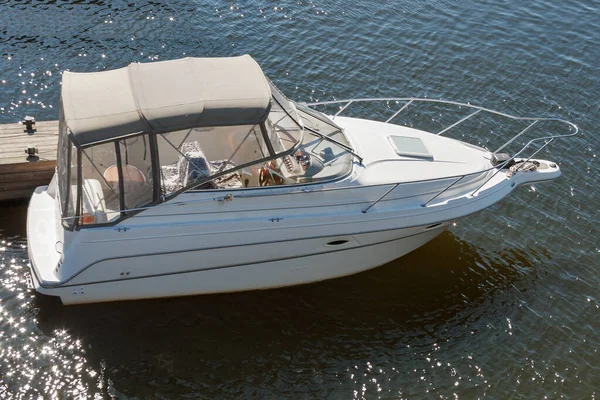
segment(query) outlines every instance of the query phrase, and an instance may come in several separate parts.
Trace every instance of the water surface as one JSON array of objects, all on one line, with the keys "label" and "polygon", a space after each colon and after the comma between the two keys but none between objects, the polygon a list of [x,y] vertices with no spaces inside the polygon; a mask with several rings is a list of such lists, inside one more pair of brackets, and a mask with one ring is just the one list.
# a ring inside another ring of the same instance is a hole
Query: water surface
[{"label": "water surface", "polygon": [[[565,118],[579,125],[583,133],[572,140],[558,143],[542,155],[559,163],[565,175],[554,183],[521,187],[503,202],[464,220],[424,247],[381,268],[358,275],[312,285],[260,292],[68,307],[38,298],[26,290],[27,256],[25,233],[26,203],[0,205],[0,396],[6,398],[58,397],[201,398],[597,398],[600,385],[600,254],[598,173],[600,98],[600,4],[594,0],[565,2],[529,1],[315,1],[177,2],[88,0],[51,2],[0,1],[0,123],[10,123],[32,114],[39,120],[58,118],[61,71],[91,71],[122,67],[133,61],[163,60],[187,56],[226,56],[250,53],[284,92],[298,101],[326,100],[356,97],[415,96],[467,101],[514,114]],[[482,131],[475,140],[484,144],[490,132]]]}]

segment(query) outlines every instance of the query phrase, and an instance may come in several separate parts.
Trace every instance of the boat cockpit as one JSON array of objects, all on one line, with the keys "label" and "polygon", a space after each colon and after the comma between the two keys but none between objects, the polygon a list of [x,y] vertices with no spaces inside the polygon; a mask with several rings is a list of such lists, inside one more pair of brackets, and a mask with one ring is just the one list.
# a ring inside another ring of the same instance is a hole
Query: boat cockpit
[{"label": "boat cockpit", "polygon": [[355,154],[342,129],[323,114],[289,100],[268,80],[271,95],[266,114],[257,123],[240,123],[235,118],[227,125],[227,118],[221,118],[218,124],[191,124],[180,129],[136,132],[112,137],[106,133],[98,140],[80,140],[72,131],[61,109],[59,147],[57,165],[58,201],[62,210],[63,226],[68,229],[114,224],[149,207],[168,201],[185,192],[245,189],[285,185],[296,185],[335,180],[347,176],[351,171]]}]

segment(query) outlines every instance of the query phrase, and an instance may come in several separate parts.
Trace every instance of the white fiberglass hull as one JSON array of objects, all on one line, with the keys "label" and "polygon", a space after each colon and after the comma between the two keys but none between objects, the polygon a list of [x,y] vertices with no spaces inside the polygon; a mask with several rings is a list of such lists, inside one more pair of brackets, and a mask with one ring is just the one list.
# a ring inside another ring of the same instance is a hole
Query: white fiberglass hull
[{"label": "white fiberglass hull", "polygon": [[[351,174],[332,182],[301,185],[199,191],[182,193],[174,199],[145,209],[115,224],[70,230],[62,228],[55,186],[36,188],[29,207],[27,227],[29,251],[34,288],[40,293],[60,297],[64,304],[86,303],[231,292],[297,285],[345,276],[368,270],[394,260],[421,246],[441,233],[450,222],[482,210],[501,200],[521,184],[556,179],[561,172],[555,164],[540,159],[536,171],[521,171],[511,174],[495,169],[490,162],[491,154],[485,150],[408,128],[364,120],[338,119],[348,125],[347,134],[365,157],[361,163],[355,163]],[[389,145],[387,137],[395,133],[421,137],[434,156],[434,160],[398,158]],[[370,136],[360,135],[362,131],[374,133]]]},{"label": "white fiberglass hull", "polygon": [[119,269],[125,271],[133,271],[147,268],[160,267],[166,271],[165,265],[177,265],[179,272],[169,273],[84,284],[69,284],[57,287],[41,287],[34,273],[34,284],[40,293],[59,297],[64,304],[72,304],[182,296],[275,288],[310,283],[354,274],[377,267],[404,255],[430,241],[446,229],[447,224],[442,224],[429,228],[425,227],[411,228],[385,232],[369,233],[332,239],[308,239],[293,243],[296,250],[319,251],[319,254],[274,259],[269,253],[269,244],[263,244],[226,249],[230,253],[241,252],[249,259],[261,254],[264,261],[234,265],[222,265],[210,268],[197,269],[201,260],[216,250],[200,250],[116,259],[104,263],[103,269]]}]

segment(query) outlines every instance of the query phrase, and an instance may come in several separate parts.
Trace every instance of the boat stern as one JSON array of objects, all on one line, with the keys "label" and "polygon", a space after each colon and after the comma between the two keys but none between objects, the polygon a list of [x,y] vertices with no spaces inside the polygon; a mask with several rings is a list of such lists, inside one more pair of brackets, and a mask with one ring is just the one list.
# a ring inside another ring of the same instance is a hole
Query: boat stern
[{"label": "boat stern", "polygon": [[57,217],[58,213],[55,198],[50,195],[48,186],[42,186],[36,188],[30,200],[27,215],[27,239],[28,251],[30,262],[30,267],[32,279],[31,284],[36,291],[46,294],[44,287],[48,284],[56,283],[59,280],[56,272],[62,256],[60,250],[62,242],[62,238],[58,237],[59,227],[61,231],[63,226],[57,227]]}]

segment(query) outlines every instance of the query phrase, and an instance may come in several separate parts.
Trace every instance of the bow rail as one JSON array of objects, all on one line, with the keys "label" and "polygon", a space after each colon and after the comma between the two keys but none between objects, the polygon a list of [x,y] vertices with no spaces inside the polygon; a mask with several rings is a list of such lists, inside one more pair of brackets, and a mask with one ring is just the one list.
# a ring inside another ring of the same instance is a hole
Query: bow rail
[{"label": "bow rail", "polygon": [[558,135],[552,135],[551,138],[557,138],[568,137],[576,135],[579,130],[576,125],[568,121],[557,118],[531,117],[520,117],[468,103],[464,103],[438,99],[406,97],[407,98],[384,97],[386,98],[362,98],[306,103],[307,106],[313,107],[338,104],[341,108],[332,116],[334,118],[341,114],[351,105],[356,103],[375,102],[405,102],[402,106],[388,118],[384,122],[389,123],[403,112],[413,103],[435,103],[469,108],[475,111],[436,133],[437,135],[441,135],[470,119],[481,112],[499,116],[518,121],[533,121],[530,125],[512,137],[492,153],[495,154],[514,141],[539,122],[544,121],[552,121],[567,124],[572,132],[568,134]]},{"label": "bow rail", "polygon": [[[526,159],[517,169],[517,171],[524,165],[556,139],[570,137],[575,135],[580,131],[576,125],[568,121],[557,118],[535,117],[520,117],[468,103],[457,102],[438,99],[407,97],[401,98],[388,97],[384,98],[362,98],[305,103],[310,107],[337,105],[340,109],[331,117],[333,119],[349,109],[351,105],[359,103],[391,102],[404,103],[394,113],[382,122],[389,123],[400,115],[412,105],[420,103],[451,105],[460,108],[466,108],[472,110],[472,112],[434,134],[442,135],[480,114],[486,114],[499,116],[515,121],[526,121],[530,122],[526,127],[511,137],[491,153],[495,155],[521,137],[541,122],[554,122],[564,124],[568,127],[570,133],[543,135],[531,139],[505,161],[485,171],[478,171],[478,173],[496,170],[469,195],[474,195],[501,171],[507,165],[521,155],[534,143],[543,142],[533,153],[525,157]],[[438,192],[421,206],[426,207],[429,203],[465,178],[475,174],[465,174],[456,178],[452,183]],[[393,187],[363,210],[364,214],[397,187],[401,183],[396,183]]]}]

